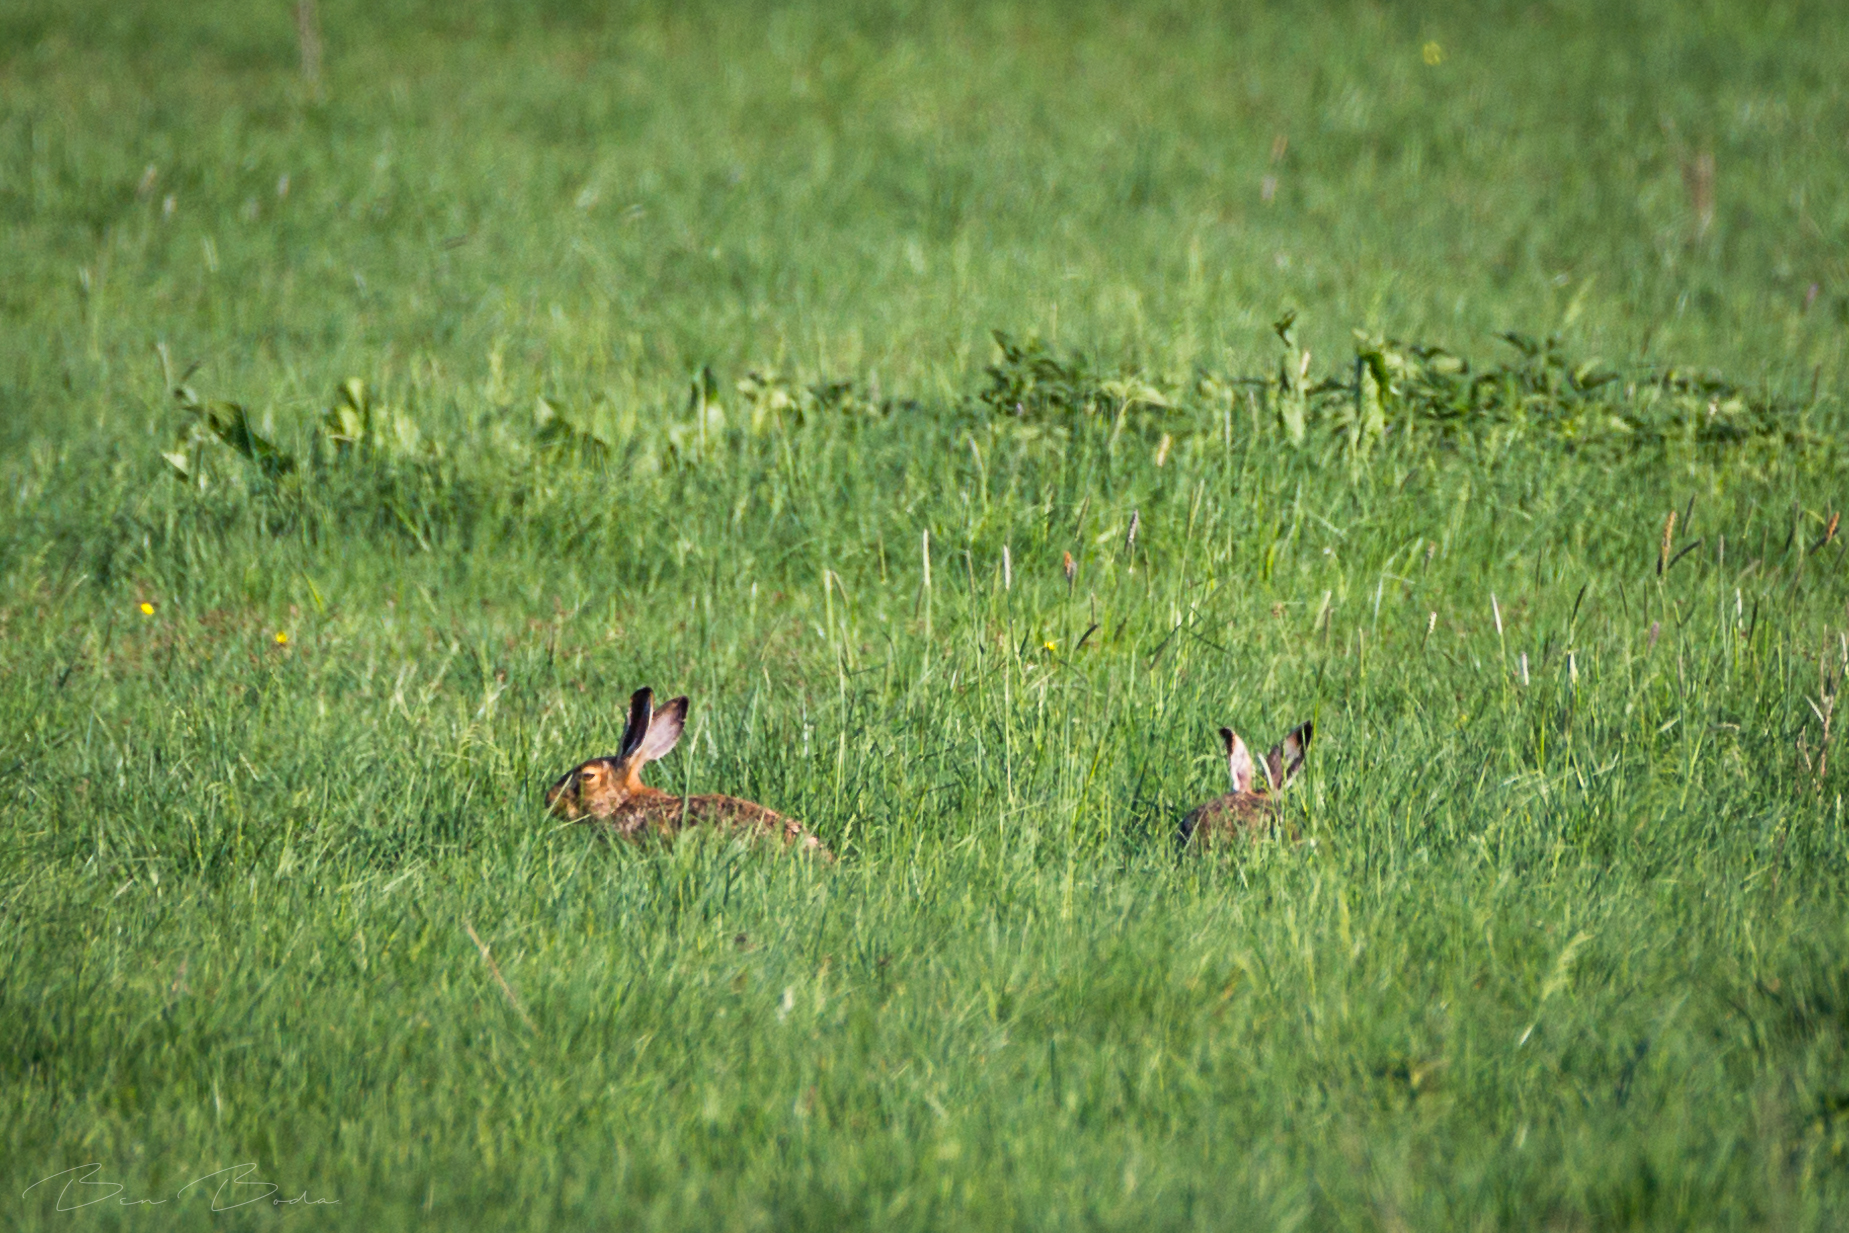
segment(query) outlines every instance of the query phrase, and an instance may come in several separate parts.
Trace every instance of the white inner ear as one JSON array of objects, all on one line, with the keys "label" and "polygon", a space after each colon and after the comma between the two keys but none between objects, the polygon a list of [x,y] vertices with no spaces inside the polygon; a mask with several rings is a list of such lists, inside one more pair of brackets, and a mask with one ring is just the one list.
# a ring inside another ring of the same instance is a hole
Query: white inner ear
[{"label": "white inner ear", "polygon": [[1250,792],[1255,770],[1254,764],[1248,749],[1243,741],[1236,733],[1232,733],[1227,743],[1228,749],[1229,770],[1233,792],[1243,793]]},{"label": "white inner ear", "polygon": [[671,707],[655,712],[647,733],[637,750],[637,765],[665,757],[675,746],[682,735],[684,724],[684,712],[681,708]]}]

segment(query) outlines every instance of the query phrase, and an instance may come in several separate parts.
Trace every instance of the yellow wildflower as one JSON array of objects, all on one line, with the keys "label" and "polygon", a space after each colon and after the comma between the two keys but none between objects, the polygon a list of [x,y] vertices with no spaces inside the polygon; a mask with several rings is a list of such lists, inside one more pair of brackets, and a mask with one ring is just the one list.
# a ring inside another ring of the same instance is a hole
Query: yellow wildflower
[{"label": "yellow wildflower", "polygon": [[275,642],[280,646],[286,646],[289,641],[289,634],[285,631],[277,631],[275,635]]},{"label": "yellow wildflower", "polygon": [[139,604],[139,611],[145,616],[152,616],[155,612],[155,606],[150,602],[144,601]]}]

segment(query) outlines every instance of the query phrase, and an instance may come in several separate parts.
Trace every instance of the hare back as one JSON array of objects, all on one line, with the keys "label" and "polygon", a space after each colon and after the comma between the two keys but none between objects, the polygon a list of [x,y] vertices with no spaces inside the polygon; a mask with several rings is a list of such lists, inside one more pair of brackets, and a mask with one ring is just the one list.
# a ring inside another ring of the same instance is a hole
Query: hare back
[{"label": "hare back", "polygon": [[681,797],[665,794],[631,798],[605,821],[609,828],[624,837],[636,838],[646,831],[669,839],[688,826],[704,824],[741,830],[761,836],[779,836],[786,845],[794,845],[833,861],[833,854],[800,824],[754,802],[718,794]]},{"label": "hare back", "polygon": [[719,794],[686,797],[688,820],[750,830],[767,836],[776,834],[786,844],[798,846],[832,860],[834,855],[799,823],[754,802]]},{"label": "hare back", "polygon": [[1200,806],[1183,818],[1177,838],[1183,847],[1210,843],[1222,838],[1241,836],[1255,840],[1262,838],[1268,833],[1278,814],[1277,803],[1262,794],[1245,792],[1227,794]]}]

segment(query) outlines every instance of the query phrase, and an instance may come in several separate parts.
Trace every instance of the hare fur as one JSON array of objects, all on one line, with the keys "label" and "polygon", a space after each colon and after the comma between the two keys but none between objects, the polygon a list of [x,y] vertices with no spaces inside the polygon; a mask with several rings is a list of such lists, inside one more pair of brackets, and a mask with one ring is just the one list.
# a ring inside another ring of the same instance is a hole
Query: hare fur
[{"label": "hare fur", "polygon": [[1232,791],[1195,809],[1183,818],[1177,835],[1179,846],[1201,845],[1229,837],[1263,838],[1271,832],[1279,816],[1278,796],[1300,772],[1313,731],[1313,722],[1304,722],[1289,732],[1264,758],[1264,784],[1255,787],[1257,768],[1242,738],[1228,727],[1219,730],[1227,755]]},{"label": "hare fur", "polygon": [[661,758],[672,750],[682,734],[689,701],[678,696],[656,711],[651,688],[640,689],[633,694],[619,753],[583,762],[557,779],[546,792],[548,811],[569,821],[588,823],[608,835],[636,841],[650,834],[669,840],[687,827],[702,824],[725,827],[756,837],[779,836],[784,844],[832,861],[834,855],[800,824],[754,802],[719,794],[679,796],[645,785],[639,776],[647,763]]}]

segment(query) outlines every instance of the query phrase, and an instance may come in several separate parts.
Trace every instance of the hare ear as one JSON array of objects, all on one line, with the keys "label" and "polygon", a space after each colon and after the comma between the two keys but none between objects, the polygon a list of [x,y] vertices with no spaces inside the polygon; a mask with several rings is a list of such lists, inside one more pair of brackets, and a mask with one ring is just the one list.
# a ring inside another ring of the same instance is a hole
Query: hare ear
[{"label": "hare ear", "polygon": [[648,724],[646,736],[640,741],[636,754],[638,765],[664,757],[674,748],[682,734],[689,702],[683,695],[672,700],[656,711]]},{"label": "hare ear", "polygon": [[1220,735],[1227,752],[1232,791],[1236,793],[1250,792],[1255,769],[1251,755],[1242,739],[1229,728],[1220,728]]},{"label": "hare ear", "polygon": [[1279,791],[1293,780],[1302,767],[1309,742],[1313,733],[1313,723],[1307,721],[1294,729],[1267,754],[1265,767],[1267,780],[1272,791]]},{"label": "hare ear", "polygon": [[631,698],[629,713],[617,757],[619,761],[628,758],[642,742],[649,730],[653,708],[652,699],[652,689],[645,687],[635,691]]}]

